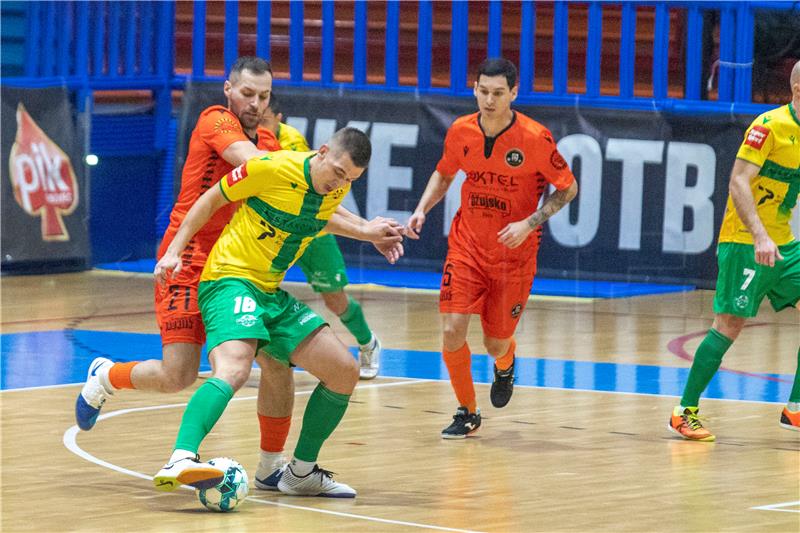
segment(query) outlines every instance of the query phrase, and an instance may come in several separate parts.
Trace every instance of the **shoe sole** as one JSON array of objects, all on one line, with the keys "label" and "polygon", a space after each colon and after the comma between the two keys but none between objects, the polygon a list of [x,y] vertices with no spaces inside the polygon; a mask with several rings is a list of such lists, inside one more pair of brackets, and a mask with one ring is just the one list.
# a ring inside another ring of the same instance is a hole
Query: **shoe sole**
[{"label": "shoe sole", "polygon": [[796,431],[800,432],[800,427],[783,423],[782,422],[778,424],[783,428],[792,431]]},{"label": "shoe sole", "polygon": [[377,377],[378,373],[377,374],[377,370],[375,374],[365,373],[361,373],[360,371],[359,379],[364,380],[371,380]]},{"label": "shoe sole", "polygon": [[351,498],[355,498],[357,494],[353,493],[347,493],[333,494],[329,493],[307,494],[299,493],[291,491],[278,489],[282,494],[293,496],[306,497],[314,497],[335,498],[340,499]]},{"label": "shoe sole", "polygon": [[690,438],[684,435],[677,430],[668,422],[667,427],[670,431],[676,434],[685,440],[696,442],[714,442],[716,436],[712,435],[703,439],[696,439]]},{"label": "shoe sole", "polygon": [[209,468],[190,468],[182,472],[177,476],[157,476],[153,478],[154,488],[159,491],[170,492],[175,490],[181,485],[187,485],[197,489],[207,489],[215,486],[222,482],[225,476],[224,472],[217,469]]},{"label": "shoe sole", "polygon": [[480,429],[480,426],[477,428],[464,435],[459,435],[441,434],[442,438],[446,440],[461,440],[473,435]]}]

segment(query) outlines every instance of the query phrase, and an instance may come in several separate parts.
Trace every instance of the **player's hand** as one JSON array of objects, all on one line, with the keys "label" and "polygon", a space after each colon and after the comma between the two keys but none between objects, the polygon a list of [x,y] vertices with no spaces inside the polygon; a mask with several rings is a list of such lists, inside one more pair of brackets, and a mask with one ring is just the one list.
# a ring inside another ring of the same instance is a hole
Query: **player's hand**
[{"label": "player's hand", "polygon": [[180,272],[182,267],[182,263],[179,256],[167,250],[165,254],[157,263],[154,270],[154,280],[161,285],[165,285],[169,273],[174,278],[176,274]]},{"label": "player's hand", "polygon": [[526,219],[521,221],[515,222],[509,224],[498,233],[498,242],[511,249],[514,249],[522,244],[533,230],[530,227]]},{"label": "player's hand", "polygon": [[381,217],[376,217],[364,225],[364,233],[365,239],[376,245],[386,245],[390,244],[401,243],[403,239],[404,227],[394,219]]},{"label": "player's hand", "polygon": [[415,211],[412,215],[407,222],[405,235],[411,239],[418,240],[420,237],[419,233],[420,233],[426,219],[426,215],[420,211]]},{"label": "player's hand", "polygon": [[395,242],[393,243],[386,243],[384,244],[374,243],[375,248],[385,257],[390,264],[395,264],[404,254],[404,249],[401,242]]},{"label": "player's hand", "polygon": [[768,236],[766,235],[761,237],[754,237],[754,241],[755,259],[757,264],[774,267],[776,261],[780,261],[784,259],[774,241]]}]

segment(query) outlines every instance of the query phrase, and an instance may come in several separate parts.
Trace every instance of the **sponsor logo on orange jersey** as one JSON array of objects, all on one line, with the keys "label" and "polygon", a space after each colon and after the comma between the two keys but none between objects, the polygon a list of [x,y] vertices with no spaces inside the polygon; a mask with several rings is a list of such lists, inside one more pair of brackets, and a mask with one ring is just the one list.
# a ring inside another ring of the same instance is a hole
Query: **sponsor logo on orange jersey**
[{"label": "sponsor logo on orange jersey", "polygon": [[475,193],[471,193],[469,197],[469,207],[473,208],[494,210],[499,212],[504,216],[510,215],[510,201],[501,197],[485,194]]},{"label": "sponsor logo on orange jersey", "polygon": [[41,227],[42,239],[46,241],[68,241],[70,238],[62,217],[73,212],[79,201],[76,177],[68,155],[35,123],[21,102],[17,109],[17,134],[9,156],[9,174],[17,204],[29,215],[41,217]]}]

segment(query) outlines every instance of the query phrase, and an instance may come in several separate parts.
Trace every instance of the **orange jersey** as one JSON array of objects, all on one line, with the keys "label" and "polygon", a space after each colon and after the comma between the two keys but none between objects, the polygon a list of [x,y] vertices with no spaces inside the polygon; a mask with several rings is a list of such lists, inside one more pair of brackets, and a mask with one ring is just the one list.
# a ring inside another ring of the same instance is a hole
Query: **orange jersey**
[{"label": "orange jersey", "polygon": [[[188,153],[182,172],[180,192],[170,216],[170,225],[166,231],[158,252],[158,258],[162,256],[189,210],[199,197],[207,190],[218,183],[221,177],[230,172],[234,167],[221,157],[222,152],[236,141],[253,141],[261,150],[280,150],[274,135],[262,137],[260,130],[255,141],[247,137],[238,118],[224,106],[216,105],[205,109],[201,114],[191,135]],[[224,227],[230,220],[239,204],[234,203],[221,207],[198,232],[190,242],[183,256],[183,260],[202,269],[209,252]]]},{"label": "orange jersey", "polygon": [[475,258],[479,264],[504,270],[524,269],[534,263],[542,231],[540,227],[519,247],[510,249],[499,243],[497,233],[510,223],[524,220],[536,211],[541,196],[548,183],[560,190],[568,188],[575,180],[566,162],[558,151],[552,136],[547,128],[521,113],[514,111],[511,124],[494,138],[486,138],[479,123],[479,113],[459,117],[451,126],[445,139],[443,155],[436,168],[444,176],[454,176],[459,169],[467,176],[461,188],[461,205],[453,221],[448,242],[450,248]]}]

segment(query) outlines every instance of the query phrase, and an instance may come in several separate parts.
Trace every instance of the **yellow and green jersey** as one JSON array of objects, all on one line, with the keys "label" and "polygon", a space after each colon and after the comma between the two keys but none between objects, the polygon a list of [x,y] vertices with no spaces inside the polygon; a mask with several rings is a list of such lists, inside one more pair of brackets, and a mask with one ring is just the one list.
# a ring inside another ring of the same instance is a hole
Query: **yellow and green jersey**
[{"label": "yellow and green jersey", "polygon": [[310,149],[305,138],[296,128],[284,123],[280,123],[277,137],[280,145],[283,150],[289,150],[303,152],[309,151]]},{"label": "yellow and green jersey", "polygon": [[349,190],[349,185],[325,195],[314,192],[308,165],[315,152],[278,151],[265,156],[251,159],[222,178],[219,183],[223,195],[231,202],[242,200],[242,204],[222,233],[211,251],[201,276],[201,282],[231,277],[247,279],[265,291],[272,292],[277,289],[289,267],[300,257],[307,246],[326,224]]},{"label": "yellow and green jersey", "polygon": [[[794,240],[790,225],[791,217],[800,193],[800,117],[791,104],[768,111],[755,119],[746,132],[736,157],[761,167],[760,171],[750,185],[755,200],[757,213],[770,237],[779,246],[787,244]],[[718,242],[753,244],[752,236],[738,215],[729,195]]]}]

